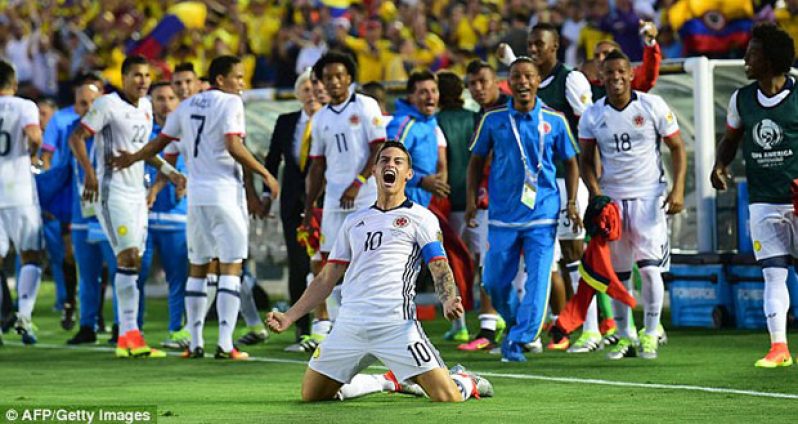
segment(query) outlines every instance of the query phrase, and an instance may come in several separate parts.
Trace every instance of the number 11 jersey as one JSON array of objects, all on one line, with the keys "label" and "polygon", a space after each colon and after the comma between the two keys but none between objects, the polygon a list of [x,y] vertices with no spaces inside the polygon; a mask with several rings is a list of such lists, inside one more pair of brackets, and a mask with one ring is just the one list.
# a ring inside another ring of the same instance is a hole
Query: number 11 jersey
[{"label": "number 11 jersey", "polygon": [[225,136],[230,135],[238,135],[243,138],[246,134],[243,100],[240,96],[223,92],[217,89],[213,89],[195,95],[183,101],[176,110],[169,114],[161,134],[174,140],[180,144],[179,150],[184,156],[188,173],[187,193],[189,206],[210,205],[229,205],[232,201],[237,204],[243,204],[243,173],[241,165],[230,155],[225,144]]},{"label": "number 11 jersey", "polygon": [[100,97],[94,102],[91,108],[81,120],[81,125],[94,135],[94,148],[97,153],[95,167],[99,184],[101,200],[107,200],[111,193],[136,197],[145,195],[144,164],[140,161],[123,170],[114,169],[109,161],[117,152],[122,150],[132,153],[138,151],[148,142],[152,129],[152,107],[148,98],[140,98],[136,106],[121,98],[117,92]]}]

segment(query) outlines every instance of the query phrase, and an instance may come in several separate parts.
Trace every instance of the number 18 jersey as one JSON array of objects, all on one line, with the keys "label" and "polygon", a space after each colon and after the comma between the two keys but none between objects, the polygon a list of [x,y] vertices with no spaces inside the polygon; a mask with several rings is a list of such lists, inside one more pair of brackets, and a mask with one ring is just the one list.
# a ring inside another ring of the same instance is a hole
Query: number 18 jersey
[{"label": "number 18 jersey", "polygon": [[141,161],[123,170],[114,169],[109,161],[117,152],[123,150],[131,153],[139,150],[148,142],[152,129],[152,109],[150,101],[146,98],[140,98],[137,107],[124,100],[116,92],[101,97],[94,102],[91,108],[81,120],[81,125],[94,135],[94,146],[97,153],[95,166],[100,189],[101,200],[107,200],[111,193],[127,196],[145,196],[144,165]]},{"label": "number 18 jersey", "polygon": [[0,96],[0,208],[23,206],[28,206],[36,204],[35,188],[27,142],[23,132],[25,128],[32,125],[39,126],[39,120],[38,109],[33,101],[12,96]]},{"label": "number 18 jersey", "polygon": [[586,110],[579,123],[579,136],[581,141],[594,142],[598,144],[602,166],[602,173],[599,183],[604,194],[615,199],[627,199],[659,197],[665,190],[667,184],[661,158],[660,147],[660,140],[674,135],[680,131],[675,116],[662,98],[656,95],[633,91],[630,103],[621,111],[609,104],[606,97],[600,99]]},{"label": "number 18 jersey", "polygon": [[238,204],[243,202],[243,173],[241,165],[230,155],[225,144],[225,135],[238,135],[243,138],[246,134],[243,100],[240,96],[213,89],[195,95],[183,101],[176,110],[169,114],[161,133],[181,144],[179,150],[184,156],[188,173],[187,193],[189,206],[196,205],[228,205],[233,201]]}]

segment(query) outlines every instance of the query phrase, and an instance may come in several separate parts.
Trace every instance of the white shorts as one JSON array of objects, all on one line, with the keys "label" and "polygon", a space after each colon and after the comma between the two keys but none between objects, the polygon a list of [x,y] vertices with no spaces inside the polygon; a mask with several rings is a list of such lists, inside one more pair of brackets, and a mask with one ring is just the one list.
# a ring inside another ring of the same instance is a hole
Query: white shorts
[{"label": "white shorts", "polygon": [[377,360],[381,362],[393,372],[399,381],[403,381],[437,368],[446,368],[437,350],[428,339],[418,321],[410,320],[393,323],[369,324],[345,322],[338,319],[331,332],[317,348],[308,366],[315,371],[343,384],[349,383],[354,376]]},{"label": "white shorts", "polygon": [[139,255],[143,255],[146,245],[148,218],[148,210],[145,196],[138,198],[112,195],[94,205],[98,220],[110,244],[115,255],[131,248],[137,248]]},{"label": "white shorts", "polygon": [[347,216],[355,212],[358,209],[353,209],[346,211],[330,211],[324,210],[322,213],[322,217],[320,229],[321,235],[319,252],[327,253],[331,252],[338,234]]},{"label": "white shorts", "polygon": [[670,262],[670,249],[668,227],[665,209],[661,208],[665,197],[621,200],[615,200],[618,205],[623,227],[621,239],[610,243],[611,256],[613,267],[617,273],[630,272],[634,263],[640,268],[648,266],[657,266],[664,272],[669,270]]},{"label": "white shorts", "polygon": [[9,239],[19,253],[29,251],[38,251],[43,249],[42,219],[38,205],[30,205],[16,207],[0,208],[0,259],[6,256],[10,248]]},{"label": "white shorts", "polygon": [[798,233],[798,218],[793,213],[793,204],[763,204],[759,203],[749,205],[750,221],[750,231],[753,242],[755,257],[759,260],[782,256],[798,256],[796,237]]},{"label": "white shorts", "polygon": [[[564,178],[556,178],[560,197],[561,208],[558,219],[558,225],[557,236],[558,240],[584,240],[586,233],[583,226],[578,233],[573,231],[572,223],[567,213],[567,192]],[[589,200],[589,193],[586,186],[581,179],[579,181],[577,195],[577,207],[580,218],[584,216]]]},{"label": "white shorts", "polygon": [[479,255],[481,262],[487,249],[488,214],[487,210],[478,209],[475,218],[477,222],[478,226],[473,228],[469,227],[465,221],[465,212],[451,212],[449,218],[449,222],[454,231],[459,234],[469,250],[474,255]]},{"label": "white shorts", "polygon": [[245,206],[232,203],[228,205],[196,205],[188,207],[186,230],[189,260],[191,264],[200,265],[207,264],[214,258],[219,258],[220,263],[238,263],[247,258],[249,223]]}]

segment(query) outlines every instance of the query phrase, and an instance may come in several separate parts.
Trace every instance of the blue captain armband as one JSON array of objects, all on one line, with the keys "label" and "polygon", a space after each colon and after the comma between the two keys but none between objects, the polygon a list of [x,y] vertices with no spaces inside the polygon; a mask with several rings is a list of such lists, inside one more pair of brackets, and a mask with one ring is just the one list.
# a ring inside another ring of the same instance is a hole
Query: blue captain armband
[{"label": "blue captain armband", "polygon": [[442,243],[439,241],[434,241],[425,245],[422,249],[422,253],[425,263],[429,263],[436,260],[446,260],[447,258]]}]

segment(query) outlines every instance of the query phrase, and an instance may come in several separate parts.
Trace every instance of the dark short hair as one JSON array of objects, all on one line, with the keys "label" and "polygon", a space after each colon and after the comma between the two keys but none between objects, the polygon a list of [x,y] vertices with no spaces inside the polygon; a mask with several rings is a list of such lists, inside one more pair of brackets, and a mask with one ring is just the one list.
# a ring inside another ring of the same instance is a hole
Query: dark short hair
[{"label": "dark short hair", "polygon": [[40,106],[42,105],[46,105],[54,109],[58,109],[57,103],[56,102],[53,98],[45,96],[40,98],[36,100],[36,104]]},{"label": "dark short hair", "polygon": [[148,59],[143,56],[139,55],[133,55],[125,58],[123,62],[121,67],[121,71],[122,75],[127,75],[131,68],[136,65],[149,65]]},{"label": "dark short hair", "polygon": [[766,60],[769,64],[771,72],[776,73],[788,73],[795,59],[794,41],[789,34],[781,28],[772,23],[764,22],[754,26],[752,33],[752,39],[758,40],[764,47],[763,51]]},{"label": "dark short hair", "polygon": [[531,29],[530,33],[536,31],[546,31],[551,33],[555,37],[555,41],[559,41],[559,32],[556,26],[550,23],[545,22],[543,23],[538,23]]},{"label": "dark short hair", "polygon": [[463,103],[462,96],[464,85],[463,80],[454,73],[450,71],[441,71],[437,73],[440,96],[439,104],[441,109],[450,109],[462,107]]},{"label": "dark short hair", "polygon": [[412,170],[412,158],[409,151],[403,143],[396,141],[387,141],[382,143],[376,154],[375,161],[379,159],[380,156],[383,151],[389,148],[395,148],[399,149],[404,152],[408,159],[408,165]]},{"label": "dark short hair", "polygon": [[15,69],[12,64],[4,60],[0,59],[0,89],[4,89],[12,87],[16,79],[16,73]]},{"label": "dark short hair", "polygon": [[466,75],[473,75],[479,73],[483,69],[488,69],[495,74],[495,70],[488,62],[477,59],[470,61],[467,65],[466,70]]},{"label": "dark short hair", "polygon": [[416,71],[411,74],[408,79],[406,86],[406,92],[409,94],[415,91],[415,87],[418,82],[426,81],[431,80],[437,82],[437,78],[435,74],[428,70],[421,71]]},{"label": "dark short hair", "polygon": [[386,89],[381,83],[377,82],[370,82],[363,85],[360,91],[364,94],[375,99],[380,103],[384,103],[386,100]]},{"label": "dark short hair", "polygon": [[627,63],[631,63],[629,57],[620,50],[616,49],[609,51],[605,57],[603,62],[601,64],[606,63],[612,60],[623,60],[627,62]]},{"label": "dark short hair", "polygon": [[170,83],[166,81],[157,81],[159,82],[152,83],[150,87],[150,91],[149,91],[151,95],[155,92],[154,91],[160,88],[167,87],[171,88],[172,87]]},{"label": "dark short hair", "polygon": [[92,71],[76,76],[74,83],[76,88],[82,85],[92,83],[96,83],[100,89],[105,84],[105,80],[99,72],[95,71]]},{"label": "dark short hair", "polygon": [[209,80],[211,85],[215,85],[218,76],[225,76],[230,73],[235,65],[241,63],[241,59],[239,57],[231,55],[225,55],[214,58],[212,61],[209,68]]},{"label": "dark short hair", "polygon": [[511,63],[508,69],[512,71],[512,68],[518,64],[524,63],[532,65],[537,71],[537,66],[531,58],[527,56],[519,56]]},{"label": "dark short hair", "polygon": [[333,50],[326,53],[314,64],[312,70],[317,79],[321,81],[323,76],[323,70],[327,65],[336,63],[341,64],[346,68],[353,82],[355,82],[357,77],[357,66],[351,55],[338,51]]},{"label": "dark short hair", "polygon": [[184,72],[191,72],[195,74],[196,76],[196,72],[192,63],[188,62],[184,62],[179,64],[175,66],[173,73]]}]

